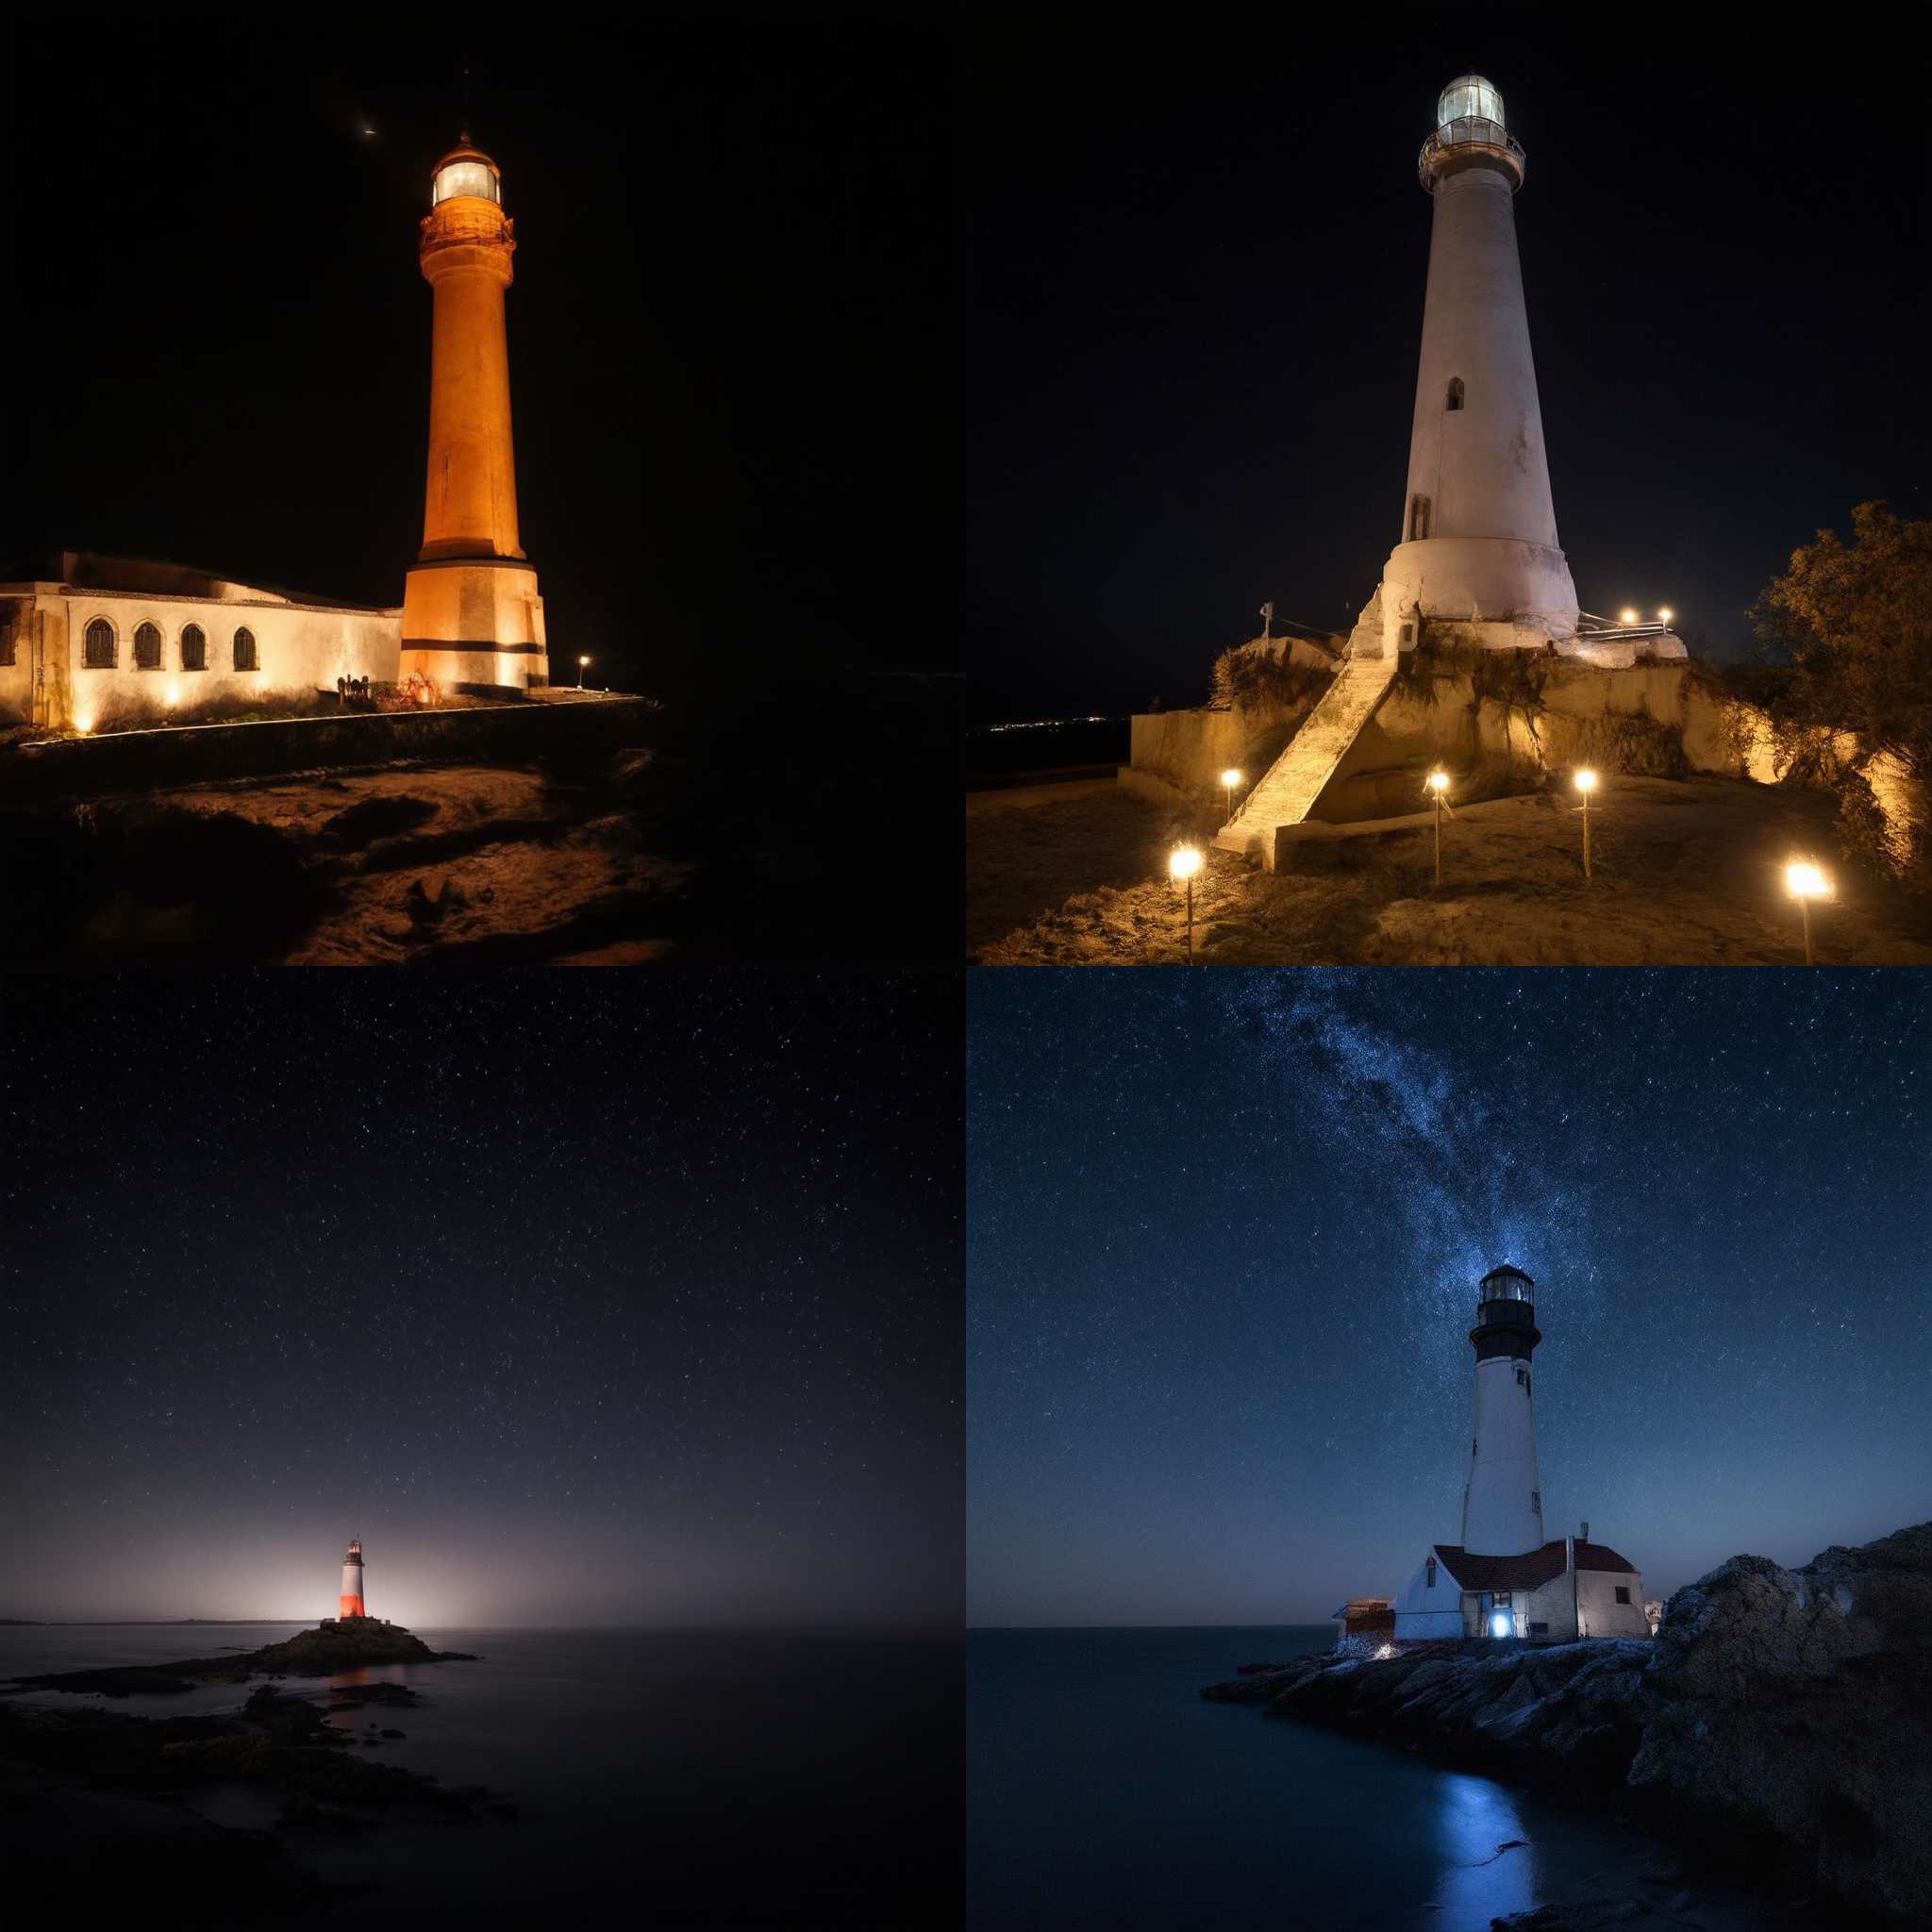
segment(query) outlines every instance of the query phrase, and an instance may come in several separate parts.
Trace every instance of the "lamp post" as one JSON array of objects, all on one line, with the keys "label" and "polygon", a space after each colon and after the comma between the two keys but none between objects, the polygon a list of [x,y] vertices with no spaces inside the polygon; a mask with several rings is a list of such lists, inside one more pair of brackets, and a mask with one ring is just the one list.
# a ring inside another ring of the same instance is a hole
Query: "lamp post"
[{"label": "lamp post", "polygon": [[1587,881],[1591,875],[1591,863],[1590,820],[1590,810],[1591,796],[1598,784],[1597,774],[1591,768],[1581,768],[1574,774],[1574,783],[1582,799],[1583,852],[1583,863]]},{"label": "lamp post", "polygon": [[1673,621],[1674,613],[1670,607],[1659,608],[1657,614],[1659,622],[1667,625]]},{"label": "lamp post", "polygon": [[589,664],[591,660],[589,655],[580,655],[578,658],[579,674],[578,690],[584,689],[585,673]]},{"label": "lamp post", "polygon": [[1229,768],[1221,773],[1221,782],[1226,796],[1226,820],[1231,821],[1234,815],[1233,791],[1242,781],[1243,774],[1239,769]]},{"label": "lamp post", "polygon": [[1450,781],[1447,772],[1439,767],[1429,774],[1427,785],[1434,806],[1434,862],[1435,883],[1439,888],[1441,881],[1441,836],[1445,796]]},{"label": "lamp post", "polygon": [[1827,900],[1833,896],[1831,882],[1821,867],[1809,859],[1793,859],[1787,864],[1785,871],[1786,891],[1800,904],[1803,929],[1805,962],[1808,967],[1814,964],[1809,910],[1810,902],[1814,899]]},{"label": "lamp post", "polygon": [[1199,848],[1189,844],[1180,844],[1173,848],[1170,855],[1170,873],[1174,879],[1185,882],[1187,897],[1187,947],[1189,963],[1193,961],[1192,928],[1192,878],[1202,866],[1203,856]]}]

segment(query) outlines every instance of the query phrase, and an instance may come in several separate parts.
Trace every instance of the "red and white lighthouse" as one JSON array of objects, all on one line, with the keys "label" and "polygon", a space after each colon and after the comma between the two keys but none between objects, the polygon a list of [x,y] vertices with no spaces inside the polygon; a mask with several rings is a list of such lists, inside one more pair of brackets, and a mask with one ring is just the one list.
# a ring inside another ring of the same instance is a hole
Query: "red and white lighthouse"
[{"label": "red and white lighthouse", "polygon": [[363,1562],[359,1540],[352,1539],[343,1561],[339,1613],[341,1619],[365,1617],[363,1591]]}]

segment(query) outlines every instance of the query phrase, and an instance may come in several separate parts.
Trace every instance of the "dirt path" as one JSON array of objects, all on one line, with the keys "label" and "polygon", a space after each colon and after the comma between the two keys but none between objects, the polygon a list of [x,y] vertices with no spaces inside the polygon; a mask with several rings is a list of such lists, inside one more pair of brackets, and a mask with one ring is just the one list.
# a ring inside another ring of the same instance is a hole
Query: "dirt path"
[{"label": "dirt path", "polygon": [[[1820,964],[1932,965],[1932,909],[1839,857],[1831,800],[1818,793],[1716,778],[1683,780],[1617,778],[1592,818],[1593,878],[1582,876],[1579,826],[1567,799],[1549,791],[1472,807],[1445,828],[1442,887],[1433,887],[1428,833],[1407,830],[1307,849],[1304,872],[1270,874],[1211,849],[1195,885],[1195,953],[1202,961],[1248,965],[1389,964],[1790,965],[1802,962],[1798,912],[1782,890],[1782,863],[1796,853],[1815,854],[1834,874],[1839,897],[1814,916]],[[1182,892],[1166,878],[1166,850],[1182,836],[1205,842],[1214,826],[1125,794],[1089,791],[1075,798],[999,809],[980,804],[967,815],[966,950],[984,965],[1174,963],[1186,958]]]}]

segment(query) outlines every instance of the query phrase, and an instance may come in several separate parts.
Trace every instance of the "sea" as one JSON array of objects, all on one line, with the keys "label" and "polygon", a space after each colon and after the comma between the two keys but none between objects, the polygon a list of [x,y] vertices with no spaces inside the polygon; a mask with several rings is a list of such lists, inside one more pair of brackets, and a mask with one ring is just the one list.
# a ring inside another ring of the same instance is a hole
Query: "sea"
[{"label": "sea", "polygon": [[[975,1932],[1010,1927],[1223,1928],[1391,1928],[1391,1932],[1486,1932],[1494,1917],[1585,1898],[1637,1894],[1669,1854],[1614,1816],[1551,1804],[1533,1791],[1434,1765],[1383,1745],[1265,1718],[1255,1707],[1204,1703],[1200,1688],[1235,1677],[1238,1666],[1333,1649],[1333,1626],[976,1630],[967,1636],[967,1924]],[[1761,1918],[1753,1901],[1699,1884],[1698,1924],[1794,1926],[1794,1917]]]},{"label": "sea", "polygon": [[[425,1700],[413,1708],[363,1707],[334,1720],[358,1732],[371,1720],[407,1734],[366,1754],[451,1785],[484,1784],[519,1807],[517,1820],[382,1825],[347,1840],[300,1843],[297,1857],[328,1883],[358,1890],[279,1925],[654,1926],[906,1926],[958,1924],[961,1893],[960,1641],[854,1634],[417,1628],[430,1647],[476,1653],[480,1661],[386,1667],[332,1680],[287,1680],[286,1690],[378,1678],[410,1685]],[[300,1624],[0,1626],[0,1677],[208,1656],[285,1641]],[[138,1716],[238,1710],[251,1685],[114,1700],[29,1691],[30,1702],[95,1706]],[[280,1807],[274,1797],[242,1785],[194,1798],[195,1808],[221,1824],[267,1827]]]}]

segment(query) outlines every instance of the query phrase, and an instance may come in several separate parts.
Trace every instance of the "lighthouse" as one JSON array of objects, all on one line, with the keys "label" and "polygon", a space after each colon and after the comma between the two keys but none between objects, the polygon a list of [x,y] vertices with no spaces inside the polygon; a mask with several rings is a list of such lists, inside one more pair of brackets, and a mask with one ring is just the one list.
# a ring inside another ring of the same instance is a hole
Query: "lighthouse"
[{"label": "lighthouse", "polygon": [[[1651,1634],[1640,1570],[1614,1548],[1591,1540],[1588,1522],[1575,1534],[1546,1539],[1533,1415],[1532,1359],[1542,1336],[1536,1324],[1535,1282],[1523,1271],[1507,1263],[1486,1274],[1477,1289],[1475,1324],[1467,1332],[1474,1354],[1474,1422],[1463,1492],[1460,1541],[1428,1546],[1400,1595],[1373,1601],[1378,1618],[1392,1607],[1395,1641],[1470,1638],[1559,1641],[1591,1637],[1643,1637]],[[1345,1635],[1353,1635],[1357,1623],[1353,1603],[1343,1616]]]},{"label": "lighthouse", "polygon": [[1540,1548],[1544,1542],[1541,1485],[1537,1468],[1532,1397],[1531,1359],[1541,1336],[1535,1325],[1534,1281],[1519,1269],[1506,1265],[1490,1272],[1481,1281],[1476,1322],[1469,1336],[1475,1352],[1473,1439],[1468,1476],[1465,1483],[1460,1541],[1463,1549],[1477,1555],[1512,1556]]},{"label": "lighthouse", "polygon": [[504,295],[513,280],[514,224],[503,209],[501,171],[465,134],[431,173],[431,212],[420,222],[419,263],[433,298],[430,421],[424,535],[417,563],[406,577],[400,656],[401,677],[420,673],[438,688],[524,691],[548,684],[547,646],[536,574],[519,541]]},{"label": "lighthouse", "polygon": [[351,1539],[343,1560],[339,1609],[339,1616],[343,1619],[361,1618],[366,1615],[363,1592],[363,1562],[359,1540]]},{"label": "lighthouse", "polygon": [[1434,204],[1423,333],[1400,539],[1386,563],[1378,599],[1383,651],[1414,648],[1428,622],[1461,640],[1496,647],[1562,645],[1578,631],[1577,599],[1570,570],[1558,541],[1515,231],[1514,198],[1525,179],[1525,152],[1507,128],[1503,96],[1490,80],[1473,73],[1454,79],[1438,96],[1434,129],[1420,151],[1418,176]]}]

